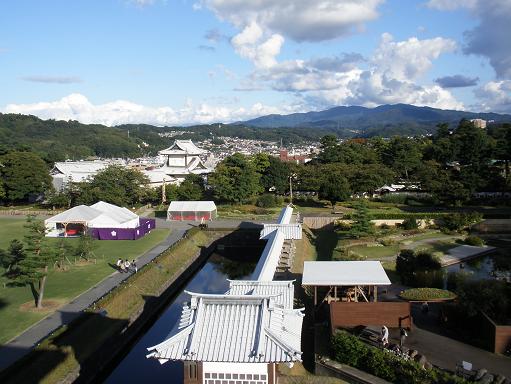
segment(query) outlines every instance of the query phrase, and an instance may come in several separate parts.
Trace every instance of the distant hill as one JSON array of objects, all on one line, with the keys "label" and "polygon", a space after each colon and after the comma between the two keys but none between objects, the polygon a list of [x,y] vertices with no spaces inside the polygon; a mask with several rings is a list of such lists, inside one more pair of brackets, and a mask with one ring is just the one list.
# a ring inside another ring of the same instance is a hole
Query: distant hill
[{"label": "distant hill", "polygon": [[471,119],[480,118],[486,120],[493,120],[497,123],[511,122],[511,115],[492,113],[478,113],[465,111],[445,110],[428,107],[421,107],[405,104],[397,104],[393,105],[384,105],[374,108],[368,108],[357,106],[344,106],[334,107],[323,111],[291,114],[285,115],[274,114],[260,117],[242,122],[246,125],[263,128],[292,127],[303,127],[320,128],[334,131],[343,136],[350,136],[359,135],[368,136],[379,135],[386,136],[394,134],[417,134],[434,132],[437,123],[448,123],[454,126],[463,118]]}]

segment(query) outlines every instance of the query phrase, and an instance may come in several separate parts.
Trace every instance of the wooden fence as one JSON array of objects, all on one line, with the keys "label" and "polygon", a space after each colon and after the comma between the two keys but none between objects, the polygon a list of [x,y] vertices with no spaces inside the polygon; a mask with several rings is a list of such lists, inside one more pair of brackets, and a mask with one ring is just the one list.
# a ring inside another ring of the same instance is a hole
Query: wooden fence
[{"label": "wooden fence", "polygon": [[380,326],[385,325],[390,328],[404,327],[410,329],[413,324],[410,311],[411,307],[410,302],[332,302],[330,305],[330,316],[332,332],[336,329],[344,327],[367,326]]}]

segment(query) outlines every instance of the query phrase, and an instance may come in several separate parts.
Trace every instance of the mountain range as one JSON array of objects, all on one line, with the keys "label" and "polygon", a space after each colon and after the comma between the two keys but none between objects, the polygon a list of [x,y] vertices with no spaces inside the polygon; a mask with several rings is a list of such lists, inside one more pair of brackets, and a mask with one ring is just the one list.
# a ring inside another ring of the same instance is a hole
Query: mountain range
[{"label": "mountain range", "polygon": [[368,136],[379,135],[386,136],[394,134],[394,130],[402,134],[420,134],[434,132],[438,123],[447,123],[454,127],[461,119],[482,119],[496,123],[511,122],[511,115],[507,114],[487,113],[480,113],[465,111],[439,109],[428,107],[421,107],[405,104],[396,104],[394,105],[384,105],[373,108],[369,108],[358,106],[340,106],[317,112],[295,113],[287,115],[271,114],[242,122],[249,126],[264,128],[291,127],[314,127],[337,131],[341,135],[350,136],[357,135]]}]

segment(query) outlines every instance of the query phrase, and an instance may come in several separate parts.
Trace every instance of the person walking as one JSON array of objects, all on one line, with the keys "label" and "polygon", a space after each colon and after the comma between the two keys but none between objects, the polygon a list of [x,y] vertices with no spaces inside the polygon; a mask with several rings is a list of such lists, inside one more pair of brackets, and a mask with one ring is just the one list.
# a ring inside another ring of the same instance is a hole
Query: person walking
[{"label": "person walking", "polygon": [[400,330],[400,347],[402,348],[404,345],[406,337],[408,336],[406,331],[405,328],[401,327]]},{"label": "person walking", "polygon": [[120,258],[118,258],[116,265],[118,270],[119,270],[121,269],[122,259]]},{"label": "person walking", "polygon": [[130,263],[127,258],[124,263],[126,271],[129,272],[130,268]]},{"label": "person walking", "polygon": [[131,263],[131,266],[135,273],[139,272],[138,271],[138,268],[136,264],[136,261],[133,259]]},{"label": "person walking", "polygon": [[380,336],[382,345],[384,349],[388,344],[389,342],[388,340],[389,336],[389,332],[388,328],[384,325],[382,327]]},{"label": "person walking", "polygon": [[120,265],[120,272],[122,273],[126,272],[126,267],[125,263],[121,260]]}]

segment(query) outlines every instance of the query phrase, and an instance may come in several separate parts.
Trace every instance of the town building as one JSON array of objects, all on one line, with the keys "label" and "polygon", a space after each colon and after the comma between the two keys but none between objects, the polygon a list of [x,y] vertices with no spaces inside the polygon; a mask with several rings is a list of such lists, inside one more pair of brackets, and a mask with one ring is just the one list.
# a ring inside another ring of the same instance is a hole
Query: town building
[{"label": "town building", "polygon": [[56,162],[50,173],[55,190],[60,191],[64,189],[66,185],[72,182],[74,183],[87,181],[90,177],[92,177],[100,171],[113,163],[109,162],[103,161],[96,160],[98,161],[76,161]]},{"label": "town building", "polygon": [[483,119],[471,119],[470,121],[473,123],[476,128],[478,128],[485,129],[487,125],[487,121]]}]

